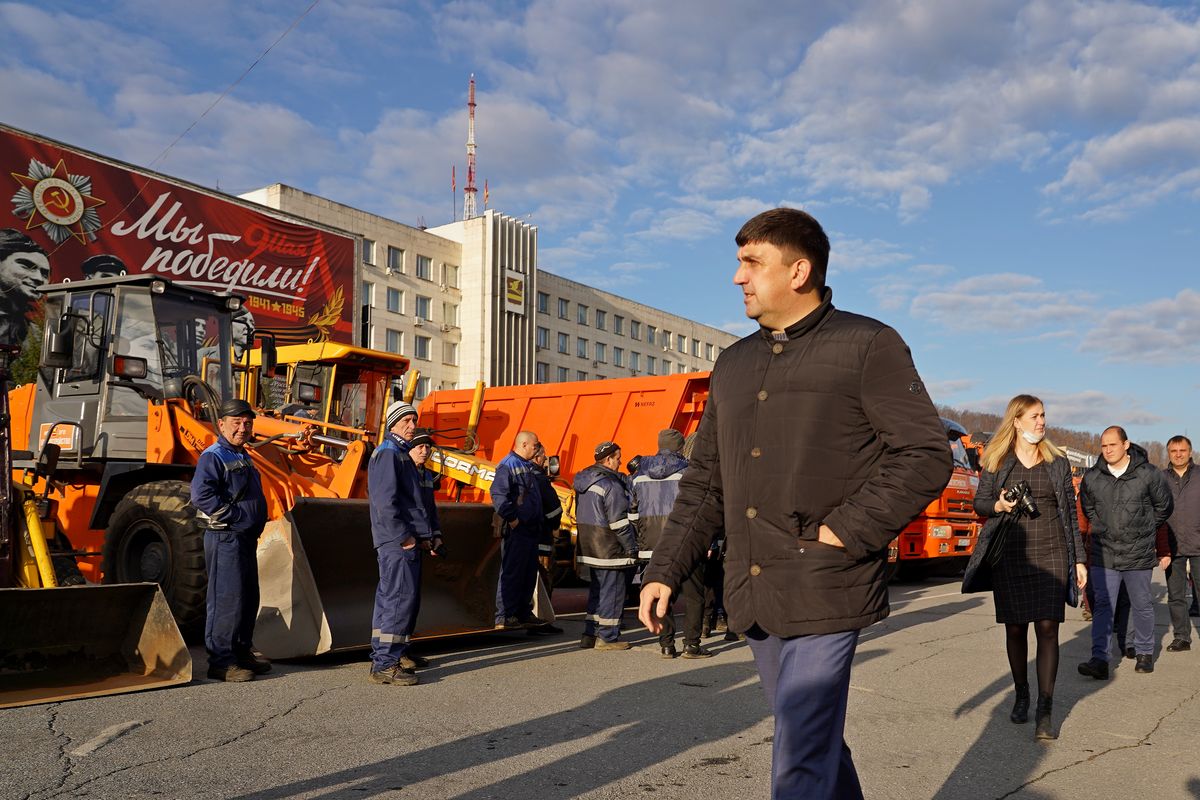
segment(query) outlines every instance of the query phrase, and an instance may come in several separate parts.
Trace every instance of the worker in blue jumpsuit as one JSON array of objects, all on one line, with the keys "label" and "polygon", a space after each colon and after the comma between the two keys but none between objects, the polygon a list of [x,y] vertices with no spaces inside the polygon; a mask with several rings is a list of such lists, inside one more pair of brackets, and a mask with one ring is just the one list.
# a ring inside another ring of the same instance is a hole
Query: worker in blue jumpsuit
[{"label": "worker in blue jumpsuit", "polygon": [[[428,469],[425,465],[428,459],[434,442],[430,430],[417,428],[409,444],[409,455],[418,470],[422,501],[429,523],[431,538],[421,542],[421,558],[426,551],[434,558],[444,556],[443,541],[437,509],[435,493],[439,485],[440,475]],[[428,663],[426,659],[409,650],[400,659],[399,664],[408,669],[415,669],[427,667]],[[407,630],[410,640],[415,630],[420,607],[421,593],[418,591]]]},{"label": "worker in blue jumpsuit", "polygon": [[638,558],[638,549],[634,527],[629,518],[631,499],[628,485],[618,470],[621,463],[621,448],[611,440],[598,444],[594,452],[596,463],[577,473],[573,485],[576,495],[576,515],[578,562],[589,569],[589,592],[584,632],[580,644],[581,648],[601,650],[629,650],[630,642],[618,640],[628,578]]},{"label": "worker in blue jumpsuit", "polygon": [[515,437],[512,451],[498,464],[490,492],[495,512],[503,521],[501,548],[501,569],[496,596],[495,628],[500,629],[531,628],[544,626],[547,622],[532,615],[532,601],[536,584],[538,544],[544,529],[544,515],[540,490],[531,459],[538,443],[537,435],[529,431],[521,431]]},{"label": "worker in blue jumpsuit", "polygon": [[220,406],[218,425],[219,439],[200,454],[191,485],[191,501],[205,527],[204,550],[208,577],[206,606],[205,645],[208,655],[208,678],[237,682],[252,680],[255,675],[271,671],[270,662],[253,654],[252,639],[259,603],[259,590],[256,553],[258,536],[263,532],[267,517],[266,502],[258,472],[245,449],[253,434],[254,411],[244,400],[232,399]]},{"label": "worker in blue jumpsuit", "polygon": [[385,416],[386,433],[368,462],[368,492],[373,543],[376,550],[380,576],[377,588],[372,623],[370,680],[375,683],[410,686],[419,683],[414,668],[401,663],[406,655],[419,602],[422,543],[429,543],[433,535],[422,497],[418,470],[409,453],[417,422],[417,411],[406,402],[395,402],[388,407]]}]

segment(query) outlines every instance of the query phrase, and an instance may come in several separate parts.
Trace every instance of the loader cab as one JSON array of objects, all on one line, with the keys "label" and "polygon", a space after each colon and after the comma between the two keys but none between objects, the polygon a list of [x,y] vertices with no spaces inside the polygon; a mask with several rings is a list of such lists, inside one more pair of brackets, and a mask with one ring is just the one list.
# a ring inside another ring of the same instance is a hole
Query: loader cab
[{"label": "loader cab", "polygon": [[[384,411],[393,398],[393,387],[399,384],[410,363],[405,357],[332,342],[279,346],[277,354],[280,369],[273,378],[260,378],[257,404],[264,408],[276,409],[290,416],[301,416],[320,422],[332,433],[366,432],[373,439],[382,426]],[[255,350],[250,353],[251,371],[261,363],[261,351]]]},{"label": "loader cab", "polygon": [[978,451],[973,448],[968,448],[964,442],[969,436],[965,428],[953,420],[941,418],[951,448],[954,469],[978,473],[980,468]]},{"label": "loader cab", "polygon": [[232,396],[230,314],[241,306],[242,298],[196,291],[162,279],[144,276],[123,276],[43,286],[46,321],[33,421],[28,448],[37,452],[47,440],[62,446],[64,461],[125,459],[145,461],[148,403],[184,396],[188,384],[203,376],[221,400]]}]

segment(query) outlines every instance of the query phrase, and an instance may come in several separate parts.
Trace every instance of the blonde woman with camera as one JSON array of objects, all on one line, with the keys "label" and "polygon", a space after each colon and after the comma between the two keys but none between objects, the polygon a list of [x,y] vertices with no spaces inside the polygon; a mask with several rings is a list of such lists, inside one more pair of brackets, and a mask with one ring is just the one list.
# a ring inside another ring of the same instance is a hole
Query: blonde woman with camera
[{"label": "blonde woman with camera", "polygon": [[1027,673],[1029,624],[1033,622],[1036,639],[1036,669],[1038,686],[1036,739],[1057,739],[1051,720],[1053,690],[1059,662],[1058,628],[1065,616],[1065,604],[1076,605],[1087,574],[1077,517],[1070,466],[1063,452],[1045,438],[1046,417],[1043,404],[1037,397],[1021,394],[1010,400],[1001,424],[984,449],[980,484],[973,504],[977,513],[987,519],[965,573],[963,591],[993,590],[997,621],[1005,625],[1007,653],[1017,696],[1009,719],[1018,724],[1028,722],[1030,695]]}]

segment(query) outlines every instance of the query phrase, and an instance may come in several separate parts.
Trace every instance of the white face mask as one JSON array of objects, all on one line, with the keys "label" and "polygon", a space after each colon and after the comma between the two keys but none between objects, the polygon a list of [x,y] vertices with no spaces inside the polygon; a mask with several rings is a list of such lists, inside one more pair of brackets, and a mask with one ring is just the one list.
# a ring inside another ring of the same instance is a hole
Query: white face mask
[{"label": "white face mask", "polygon": [[1030,445],[1037,445],[1044,438],[1044,434],[1036,434],[1022,429],[1020,432],[1023,439]]}]

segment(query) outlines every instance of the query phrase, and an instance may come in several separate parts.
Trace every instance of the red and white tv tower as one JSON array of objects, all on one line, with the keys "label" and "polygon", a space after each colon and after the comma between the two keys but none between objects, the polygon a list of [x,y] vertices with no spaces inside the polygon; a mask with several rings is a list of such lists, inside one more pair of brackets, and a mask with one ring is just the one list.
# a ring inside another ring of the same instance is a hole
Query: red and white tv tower
[{"label": "red and white tv tower", "polygon": [[471,74],[469,85],[468,118],[468,135],[466,144],[467,154],[467,180],[464,189],[464,206],[463,219],[467,220],[477,216],[476,201],[475,168],[476,163],[474,130],[475,110],[475,84],[474,75]]}]

